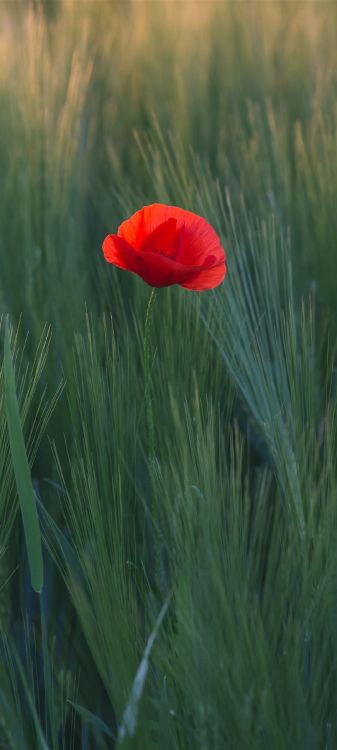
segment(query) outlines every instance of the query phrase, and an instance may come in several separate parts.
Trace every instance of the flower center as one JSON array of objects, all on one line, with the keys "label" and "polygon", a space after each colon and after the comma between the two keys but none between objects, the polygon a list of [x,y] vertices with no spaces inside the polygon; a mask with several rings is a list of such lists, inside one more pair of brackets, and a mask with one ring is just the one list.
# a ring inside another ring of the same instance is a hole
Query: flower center
[{"label": "flower center", "polygon": [[156,252],[164,257],[169,258],[167,259],[175,260],[175,256],[174,254],[170,254],[161,250],[155,250],[155,252]]}]

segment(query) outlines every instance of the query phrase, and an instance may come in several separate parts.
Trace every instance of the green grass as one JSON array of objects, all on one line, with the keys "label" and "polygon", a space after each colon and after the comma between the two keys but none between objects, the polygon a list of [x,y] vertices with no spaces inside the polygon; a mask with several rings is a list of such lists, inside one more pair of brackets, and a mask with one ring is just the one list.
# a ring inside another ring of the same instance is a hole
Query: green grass
[{"label": "green grass", "polygon": [[[336,375],[337,315],[336,4],[319,2],[183,2],[36,0],[30,3],[3,0],[0,11],[0,532],[0,749],[103,750],[114,748],[177,750],[333,750],[337,745],[337,452]],[[204,215],[219,233],[227,254],[228,274],[221,289],[194,294],[177,287],[159,290],[153,307],[149,361],[144,361],[144,325],[151,290],[139,279],[105,263],[101,249],[103,238],[134,210],[155,200],[179,205]],[[24,516],[37,506],[42,535],[44,584],[41,595],[32,590],[29,561],[39,558],[36,518]],[[145,381],[150,382],[154,435],[149,434]],[[10,319],[13,374],[5,335],[7,315]],[[26,490],[17,486],[18,460],[25,469]],[[20,412],[8,413],[8,376],[13,400]],[[19,452],[12,437],[20,429]]]}]

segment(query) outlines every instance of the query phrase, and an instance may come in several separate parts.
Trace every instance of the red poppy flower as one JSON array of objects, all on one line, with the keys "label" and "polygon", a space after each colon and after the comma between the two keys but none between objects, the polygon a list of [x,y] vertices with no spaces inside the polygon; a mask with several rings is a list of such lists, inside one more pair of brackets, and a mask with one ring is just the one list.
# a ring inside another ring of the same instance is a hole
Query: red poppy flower
[{"label": "red poppy flower", "polygon": [[178,207],[161,204],[152,204],[139,210],[119,226],[117,234],[108,234],[103,243],[103,252],[106,260],[122,269],[138,274],[148,284],[155,287],[160,287],[178,284],[187,289],[200,291],[214,288],[222,282],[226,274],[225,253],[218,236],[205,219],[191,212]]}]

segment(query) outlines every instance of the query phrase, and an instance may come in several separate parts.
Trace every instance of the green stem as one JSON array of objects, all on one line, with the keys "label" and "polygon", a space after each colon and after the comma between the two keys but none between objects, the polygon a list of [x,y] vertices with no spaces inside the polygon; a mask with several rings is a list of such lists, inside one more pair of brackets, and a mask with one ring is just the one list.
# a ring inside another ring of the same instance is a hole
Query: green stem
[{"label": "green stem", "polygon": [[144,350],[144,363],[145,385],[145,402],[148,433],[148,455],[150,470],[150,474],[152,477],[152,469],[155,451],[154,428],[151,389],[150,349],[150,333],[153,308],[156,296],[157,289],[153,288],[148,302],[145,321]]},{"label": "green stem", "polygon": [[[150,490],[150,495],[149,508],[151,516],[152,541],[154,557],[153,561],[156,583],[160,592],[163,593],[163,575],[166,582],[166,571],[162,574],[163,567],[165,564],[162,559],[162,540],[159,528],[158,507],[156,500],[156,485],[154,471],[155,447],[155,439],[154,424],[152,402],[152,376],[150,364],[150,336],[153,308],[157,293],[157,289],[153,288],[148,302],[145,321],[144,344],[144,364],[145,386],[145,403],[148,433],[148,459]],[[164,593],[166,594],[166,583],[164,583],[165,589]]]}]

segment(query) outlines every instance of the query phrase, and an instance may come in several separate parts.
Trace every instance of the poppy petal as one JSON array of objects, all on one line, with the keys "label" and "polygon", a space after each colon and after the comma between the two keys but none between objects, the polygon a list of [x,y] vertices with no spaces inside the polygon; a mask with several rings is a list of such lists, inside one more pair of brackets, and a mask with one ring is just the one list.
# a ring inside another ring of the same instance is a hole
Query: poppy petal
[{"label": "poppy petal", "polygon": [[181,286],[187,289],[195,291],[206,291],[214,288],[221,284],[225,277],[226,273],[226,266],[224,262],[221,262],[208,268],[207,266],[200,270],[196,276],[180,284]]},{"label": "poppy petal", "polygon": [[123,239],[116,235],[110,234],[105,239],[102,247],[105,259],[109,262],[125,270],[128,270],[135,273],[138,273],[138,264],[139,254]]},{"label": "poppy petal", "polygon": [[177,259],[184,263],[198,265],[203,265],[207,256],[214,255],[217,262],[224,261],[226,257],[218,236],[214,230],[205,219],[191,213],[191,219],[189,216],[189,222],[185,224],[181,241],[179,252]]},{"label": "poppy petal", "polygon": [[139,268],[138,272],[145,282],[152,286],[158,287],[169,286],[175,284],[183,284],[183,282],[191,282],[200,273],[200,269],[193,266],[188,266],[178,263],[174,260],[158,252],[149,252],[138,255],[139,263]]},{"label": "poppy petal", "polygon": [[141,248],[142,252],[151,251],[159,251],[169,255],[173,255],[172,251],[177,233],[176,225],[177,223],[175,218],[171,217],[162,223],[151,232],[143,243]]},{"label": "poppy petal", "polygon": [[149,206],[146,206],[136,212],[128,219],[121,224],[118,229],[118,235],[124,239],[136,249],[140,250],[150,234],[161,224],[168,219],[172,218],[172,214],[167,211],[167,207],[159,208],[161,204],[154,204]]}]

